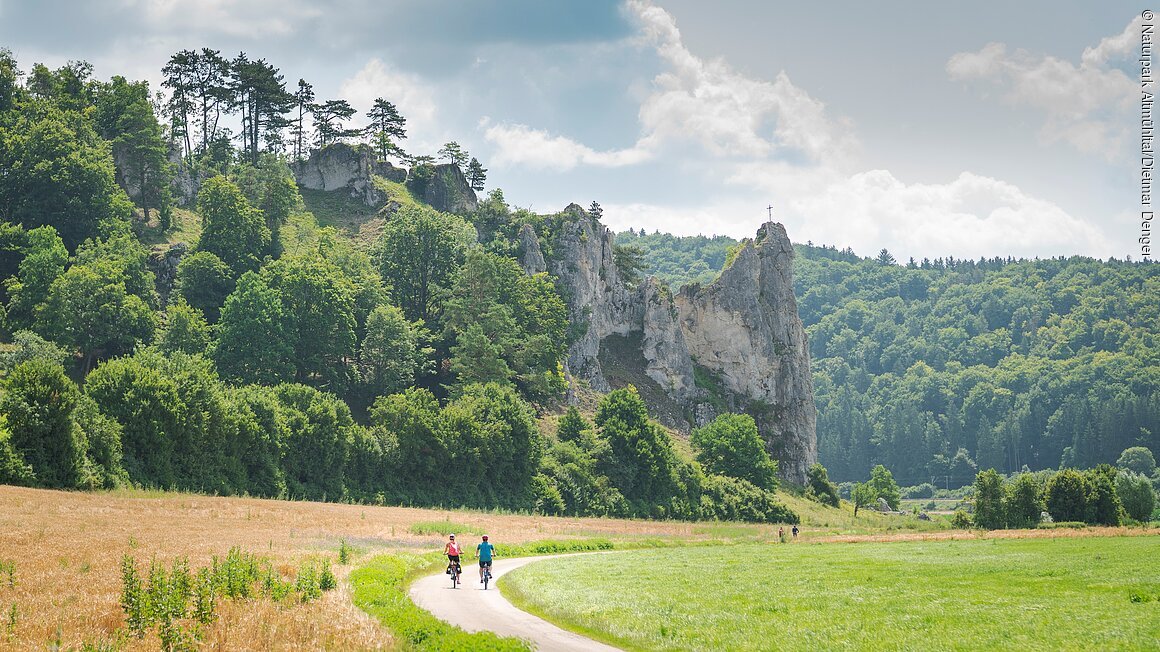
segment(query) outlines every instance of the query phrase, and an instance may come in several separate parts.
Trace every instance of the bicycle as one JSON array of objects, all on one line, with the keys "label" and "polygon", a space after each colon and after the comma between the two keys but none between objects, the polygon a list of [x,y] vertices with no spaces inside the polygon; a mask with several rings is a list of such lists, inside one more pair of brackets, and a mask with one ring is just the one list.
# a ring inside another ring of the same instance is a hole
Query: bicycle
[{"label": "bicycle", "polygon": [[449,562],[447,573],[451,576],[452,586],[453,590],[461,582],[460,577],[460,569],[457,563],[453,562]]},{"label": "bicycle", "polygon": [[487,591],[489,582],[492,577],[491,572],[491,566],[489,562],[484,568],[483,575],[483,589]]}]

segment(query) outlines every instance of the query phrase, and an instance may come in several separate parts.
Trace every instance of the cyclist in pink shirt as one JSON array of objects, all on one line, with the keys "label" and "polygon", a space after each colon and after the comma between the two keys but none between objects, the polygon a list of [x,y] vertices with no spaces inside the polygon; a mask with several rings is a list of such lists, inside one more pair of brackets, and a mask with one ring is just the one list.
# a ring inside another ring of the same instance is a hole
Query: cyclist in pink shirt
[{"label": "cyclist in pink shirt", "polygon": [[461,549],[455,538],[454,534],[449,535],[449,540],[445,546],[445,553],[449,560],[449,564],[455,564],[457,574],[461,572],[460,557]]}]

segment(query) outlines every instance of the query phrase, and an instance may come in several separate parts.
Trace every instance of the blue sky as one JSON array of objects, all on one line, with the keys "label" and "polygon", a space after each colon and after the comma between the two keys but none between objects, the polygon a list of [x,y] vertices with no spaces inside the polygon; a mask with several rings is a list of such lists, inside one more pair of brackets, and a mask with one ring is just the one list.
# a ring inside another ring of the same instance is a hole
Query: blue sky
[{"label": "blue sky", "polygon": [[339,0],[326,7],[304,0],[115,0],[86,2],[0,0],[0,45],[12,49],[23,66],[89,59],[101,78],[119,74],[156,83],[167,56],[180,49],[208,46],[231,55],[241,50],[279,66],[292,86],[300,76],[313,83],[320,99],[344,96],[364,111],[378,95],[393,100],[409,120],[408,151],[433,152],[446,140],[457,140],[489,168],[489,187],[501,187],[510,203],[543,212],[599,200],[610,227],[750,236],[765,218],[768,204],[795,241],[834,244],[870,256],[885,246],[898,257],[1091,255],[1123,257],[1138,251],[1138,91],[1139,2],[812,3],[669,0],[613,2],[491,2]]}]

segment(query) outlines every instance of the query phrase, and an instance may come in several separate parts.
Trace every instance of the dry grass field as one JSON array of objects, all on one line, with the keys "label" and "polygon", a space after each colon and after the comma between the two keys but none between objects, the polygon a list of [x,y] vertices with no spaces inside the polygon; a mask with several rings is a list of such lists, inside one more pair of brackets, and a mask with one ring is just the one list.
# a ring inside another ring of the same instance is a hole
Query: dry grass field
[{"label": "dry grass field", "polygon": [[[313,603],[285,605],[259,598],[234,603],[227,600],[218,604],[219,619],[202,634],[203,650],[338,650],[391,648],[390,633],[352,605],[343,582],[350,569],[373,553],[389,550],[433,551],[442,547],[443,533],[415,534],[430,529],[431,522],[447,520],[479,532],[489,532],[496,542],[516,543],[553,538],[582,537],[715,539],[721,536],[714,528],[698,524],[563,518],[201,496],[185,494],[132,492],[96,493],[62,492],[0,486],[0,564],[14,564],[13,585],[0,576],[0,649],[78,649],[88,644],[94,649],[110,649],[124,623],[120,602],[122,556],[131,554],[143,568],[154,558],[166,565],[183,556],[194,569],[208,565],[214,555],[224,557],[231,546],[269,558],[284,574],[292,575],[300,562],[313,558],[331,559],[340,586]],[[158,638],[152,633],[142,641],[121,634],[117,649],[158,649]],[[344,539],[357,553],[350,567],[337,564],[340,539]],[[764,536],[768,528],[729,525],[730,535]]]}]

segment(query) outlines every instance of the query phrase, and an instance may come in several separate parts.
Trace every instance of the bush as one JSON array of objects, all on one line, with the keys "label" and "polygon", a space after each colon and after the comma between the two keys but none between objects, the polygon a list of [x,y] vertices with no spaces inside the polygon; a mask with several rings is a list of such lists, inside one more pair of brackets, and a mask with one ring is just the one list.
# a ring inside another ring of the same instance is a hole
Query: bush
[{"label": "bush", "polygon": [[953,528],[960,529],[969,529],[972,524],[970,515],[965,510],[960,509],[955,511],[951,518],[950,523]]},{"label": "bush", "polygon": [[1002,479],[994,469],[989,469],[978,473],[975,483],[976,492],[974,521],[979,527],[987,529],[1000,529],[1006,527],[1006,520]]},{"label": "bush", "polygon": [[827,470],[819,463],[815,463],[808,469],[806,497],[811,500],[833,507],[838,507],[840,503],[837,486],[829,481]]},{"label": "bush", "polygon": [[934,485],[928,482],[914,486],[901,489],[902,498],[913,499],[933,498],[936,488]]},{"label": "bush", "polygon": [[1116,491],[1125,511],[1129,517],[1140,522],[1149,521],[1156,506],[1156,497],[1150,481],[1145,476],[1127,471],[1122,471],[1116,477]]},{"label": "bush", "polygon": [[702,485],[701,510],[701,518],[768,523],[788,523],[795,524],[800,522],[798,515],[775,499],[774,493],[762,489],[745,480],[727,476],[711,475],[706,477]]},{"label": "bush", "polygon": [[1086,522],[1100,525],[1117,526],[1123,524],[1124,512],[1114,484],[1115,469],[1108,465],[1101,465],[1089,472]]},{"label": "bush", "polygon": [[1029,474],[1020,474],[1006,486],[1005,509],[1008,527],[1015,527],[1019,528],[1034,527],[1039,521],[1045,506],[1041,497],[1042,491],[1040,486],[1034,475]]},{"label": "bush", "polygon": [[1045,501],[1047,509],[1054,522],[1084,521],[1087,514],[1088,481],[1084,474],[1073,469],[1064,469],[1050,479],[1045,488]]}]

